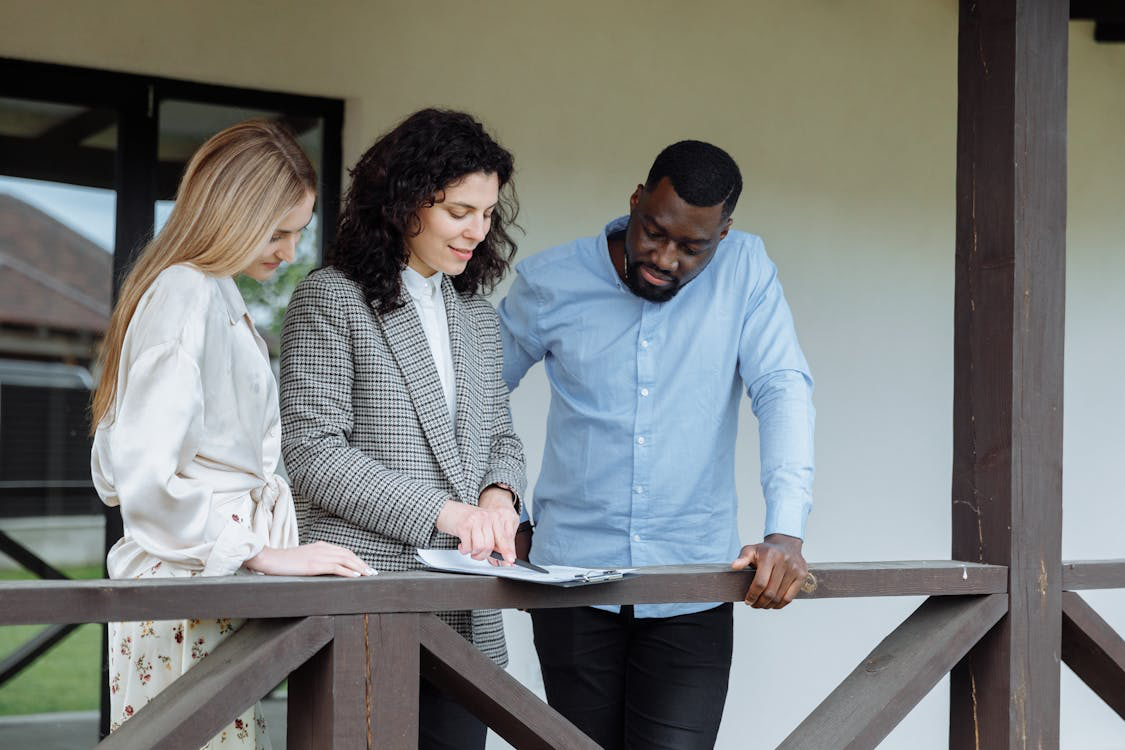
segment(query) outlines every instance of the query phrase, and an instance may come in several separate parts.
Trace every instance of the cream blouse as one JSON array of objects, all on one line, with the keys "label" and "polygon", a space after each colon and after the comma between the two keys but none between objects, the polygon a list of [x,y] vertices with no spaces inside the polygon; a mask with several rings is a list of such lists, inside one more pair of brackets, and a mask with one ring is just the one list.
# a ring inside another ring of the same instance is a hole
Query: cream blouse
[{"label": "cream blouse", "polygon": [[160,563],[175,568],[167,574],[231,575],[265,546],[289,548],[298,544],[294,506],[287,482],[275,474],[280,458],[280,425],[277,391],[265,344],[255,330],[233,279],[209,276],[189,265],[176,265],[163,271],[143,296],[128,327],[121,354],[115,404],[96,429],[91,464],[94,484],[104,504],[121,507],[125,534],[108,553],[107,564],[110,578],[132,578]]}]

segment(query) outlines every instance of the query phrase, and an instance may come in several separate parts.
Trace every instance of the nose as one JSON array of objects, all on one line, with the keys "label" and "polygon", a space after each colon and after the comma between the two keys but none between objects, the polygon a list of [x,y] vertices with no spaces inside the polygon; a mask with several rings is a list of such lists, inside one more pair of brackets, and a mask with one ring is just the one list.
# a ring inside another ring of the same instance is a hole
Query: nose
[{"label": "nose", "polygon": [[654,264],[662,270],[669,272],[675,271],[678,266],[678,254],[676,246],[674,242],[668,241],[659,246],[655,251],[652,256]]},{"label": "nose", "polygon": [[467,226],[463,234],[465,238],[478,244],[482,241],[488,232],[489,220],[480,215],[475,215]]},{"label": "nose", "polygon": [[279,253],[279,257],[286,262],[293,263],[295,259],[295,251],[299,238],[295,235],[285,239],[282,243]]}]

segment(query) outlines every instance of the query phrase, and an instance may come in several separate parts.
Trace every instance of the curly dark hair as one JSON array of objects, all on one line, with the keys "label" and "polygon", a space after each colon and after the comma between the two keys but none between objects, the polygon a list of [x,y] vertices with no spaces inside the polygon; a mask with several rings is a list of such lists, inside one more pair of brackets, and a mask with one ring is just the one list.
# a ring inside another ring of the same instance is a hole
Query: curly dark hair
[{"label": "curly dark hair", "polygon": [[462,294],[490,293],[506,272],[518,248],[508,231],[514,224],[519,208],[512,181],[514,166],[512,154],[496,143],[474,117],[462,112],[430,108],[412,114],[378,140],[363,155],[350,173],[352,178],[338,222],[332,264],[359,285],[367,301],[383,314],[403,305],[400,274],[410,258],[405,241],[423,230],[417,214],[421,208],[434,205],[443,191],[467,175],[479,172],[498,175],[500,194],[487,236],[475,249],[465,271],[451,279],[456,290]]}]

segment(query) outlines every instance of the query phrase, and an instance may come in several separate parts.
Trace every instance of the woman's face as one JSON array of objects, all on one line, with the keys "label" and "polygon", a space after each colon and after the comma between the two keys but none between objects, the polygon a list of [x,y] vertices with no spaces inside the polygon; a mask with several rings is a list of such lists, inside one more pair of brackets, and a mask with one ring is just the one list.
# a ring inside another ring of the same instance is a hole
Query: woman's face
[{"label": "woman's face", "polygon": [[437,195],[433,206],[425,206],[417,212],[422,231],[417,235],[406,239],[408,266],[427,278],[438,271],[454,277],[464,271],[476,247],[487,235],[490,228],[492,215],[498,201],[499,181],[496,173],[470,173]]},{"label": "woman's face", "polygon": [[243,273],[260,282],[267,281],[277,269],[282,262],[293,262],[295,257],[295,249],[303,230],[311,220],[315,202],[315,193],[309,192],[302,201],[287,212],[272,232],[266,243]]}]

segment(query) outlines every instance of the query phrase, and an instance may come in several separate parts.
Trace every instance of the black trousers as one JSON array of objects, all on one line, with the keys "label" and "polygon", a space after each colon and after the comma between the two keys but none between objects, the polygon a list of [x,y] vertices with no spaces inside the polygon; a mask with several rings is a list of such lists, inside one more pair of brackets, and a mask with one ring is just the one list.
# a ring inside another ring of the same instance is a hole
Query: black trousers
[{"label": "black trousers", "polygon": [[591,608],[548,609],[531,611],[535,641],[549,704],[607,750],[629,749],[708,750],[714,747],[727,693],[733,643],[733,606],[727,603],[703,612],[667,618],[634,618],[632,606],[623,606],[620,615]]},{"label": "black trousers", "polygon": [[487,736],[487,727],[469,711],[426,678],[421,678],[419,690],[419,728],[418,749],[423,750],[484,750]]}]

